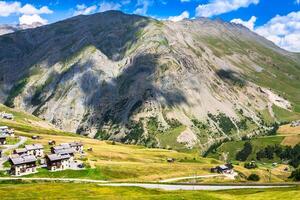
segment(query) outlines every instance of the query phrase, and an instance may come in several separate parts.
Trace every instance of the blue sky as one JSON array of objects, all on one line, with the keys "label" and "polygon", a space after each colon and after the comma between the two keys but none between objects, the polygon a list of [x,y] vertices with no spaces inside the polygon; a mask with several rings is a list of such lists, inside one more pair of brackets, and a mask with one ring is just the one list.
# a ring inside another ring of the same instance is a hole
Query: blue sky
[{"label": "blue sky", "polygon": [[207,17],[212,18],[220,18],[224,20],[242,24],[287,50],[300,52],[300,0],[34,0],[2,1],[0,0],[0,24],[30,24],[36,22],[44,24],[51,23],[80,14],[90,14],[113,9],[116,10],[121,10],[126,13],[132,13],[154,17],[158,19],[167,19],[177,21],[187,18]]}]

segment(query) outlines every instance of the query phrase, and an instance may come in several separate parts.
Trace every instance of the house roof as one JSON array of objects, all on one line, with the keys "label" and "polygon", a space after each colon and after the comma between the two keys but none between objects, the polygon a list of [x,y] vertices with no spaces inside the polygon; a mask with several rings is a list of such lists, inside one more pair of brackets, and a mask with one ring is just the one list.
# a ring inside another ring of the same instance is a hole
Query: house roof
[{"label": "house roof", "polygon": [[71,148],[66,148],[68,149],[64,149],[54,150],[54,153],[59,154],[72,154],[76,152]]},{"label": "house roof", "polygon": [[20,149],[15,149],[14,152],[18,154],[21,153],[26,153],[27,151],[27,149],[23,148],[18,148]]},{"label": "house roof", "polygon": [[30,150],[32,150],[43,149],[43,145],[39,144],[34,144],[30,145],[25,145],[25,149]]},{"label": "house roof", "polygon": [[223,170],[225,170],[230,169],[225,165],[220,165],[219,168]]},{"label": "house roof", "polygon": [[66,154],[67,155],[53,154],[49,154],[51,155],[47,155],[48,159],[51,161],[58,161],[68,159],[70,158],[70,155]]},{"label": "house roof", "polygon": [[0,139],[4,139],[8,137],[5,135],[0,135]]},{"label": "house roof", "polygon": [[80,146],[82,146],[84,145],[80,142],[72,142],[68,144],[72,147]]},{"label": "house roof", "polygon": [[30,163],[35,162],[37,161],[36,157],[31,155],[26,155],[26,156],[10,157],[11,162],[15,165]]},{"label": "house roof", "polygon": [[57,146],[52,147],[52,148],[54,151],[58,150],[69,149],[70,147],[71,146],[67,143],[62,143],[64,144],[61,144]]}]

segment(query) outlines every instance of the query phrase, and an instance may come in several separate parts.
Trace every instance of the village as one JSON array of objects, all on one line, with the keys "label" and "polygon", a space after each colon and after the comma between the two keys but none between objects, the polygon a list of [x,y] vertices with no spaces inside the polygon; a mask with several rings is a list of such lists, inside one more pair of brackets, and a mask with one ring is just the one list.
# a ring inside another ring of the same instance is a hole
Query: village
[{"label": "village", "polygon": [[[24,145],[24,148],[14,148],[19,146],[17,145],[9,145],[12,151],[9,156],[4,155],[2,148],[0,151],[0,158],[2,163],[9,162],[10,166],[9,173],[13,176],[21,176],[30,174],[37,173],[37,168],[45,168],[52,172],[56,171],[60,171],[70,169],[76,170],[84,168],[84,164],[80,161],[75,159],[76,154],[80,156],[84,156],[83,144],[79,142],[62,143],[57,145],[55,141],[51,140],[48,143],[51,147],[49,152],[45,152],[44,145],[37,143]],[[14,129],[10,128],[7,126],[0,126],[0,147],[4,147],[7,143],[8,138],[15,138]],[[14,118],[12,114],[8,113],[1,113],[0,116],[5,119],[13,120]],[[32,140],[36,140],[40,138],[39,136],[32,136]]]}]

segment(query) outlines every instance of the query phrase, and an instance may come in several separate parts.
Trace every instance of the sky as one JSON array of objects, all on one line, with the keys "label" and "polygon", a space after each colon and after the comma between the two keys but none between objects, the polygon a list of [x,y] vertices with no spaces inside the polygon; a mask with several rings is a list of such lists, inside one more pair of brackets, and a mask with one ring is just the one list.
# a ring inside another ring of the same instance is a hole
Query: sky
[{"label": "sky", "polygon": [[192,19],[200,17],[206,17],[214,19],[221,19],[225,21],[242,24],[257,33],[272,41],[279,46],[289,51],[300,52],[300,0],[24,0],[12,1],[14,0],[4,1],[0,0],[0,24],[25,24],[30,25],[37,22],[41,24],[47,24],[62,20],[70,17],[82,14],[86,15],[109,10],[120,10],[126,13],[148,16],[161,20],[166,20],[179,21],[187,18]]}]

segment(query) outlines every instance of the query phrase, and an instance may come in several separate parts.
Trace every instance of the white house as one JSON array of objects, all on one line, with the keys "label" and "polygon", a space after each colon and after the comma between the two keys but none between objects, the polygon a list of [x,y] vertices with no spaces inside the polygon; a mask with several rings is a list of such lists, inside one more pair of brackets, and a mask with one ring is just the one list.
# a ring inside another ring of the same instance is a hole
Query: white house
[{"label": "white house", "polygon": [[9,161],[11,164],[11,174],[16,176],[20,176],[29,174],[37,172],[36,171],[36,162],[37,160],[35,156],[30,155],[26,155],[24,156],[14,156],[10,157]]},{"label": "white house", "polygon": [[0,112],[0,116],[4,119],[6,119],[13,120],[14,118],[13,114],[9,113],[2,112],[1,114]]},{"label": "white house", "polygon": [[25,149],[27,150],[27,155],[33,155],[37,157],[42,157],[44,156],[44,152],[43,145],[39,144],[34,144],[30,145],[25,145]]},{"label": "white house", "polygon": [[52,171],[59,171],[63,170],[68,169],[70,168],[70,164],[71,160],[69,159],[71,158],[70,155],[66,154],[66,155],[55,154],[51,154],[46,156],[47,168]]},{"label": "white house", "polygon": [[11,136],[14,136],[14,129],[9,129],[9,127],[7,126],[0,126],[0,134]]},{"label": "white house", "polygon": [[68,144],[70,145],[70,147],[75,150],[75,151],[79,153],[83,152],[83,144],[80,142],[72,142]]}]

